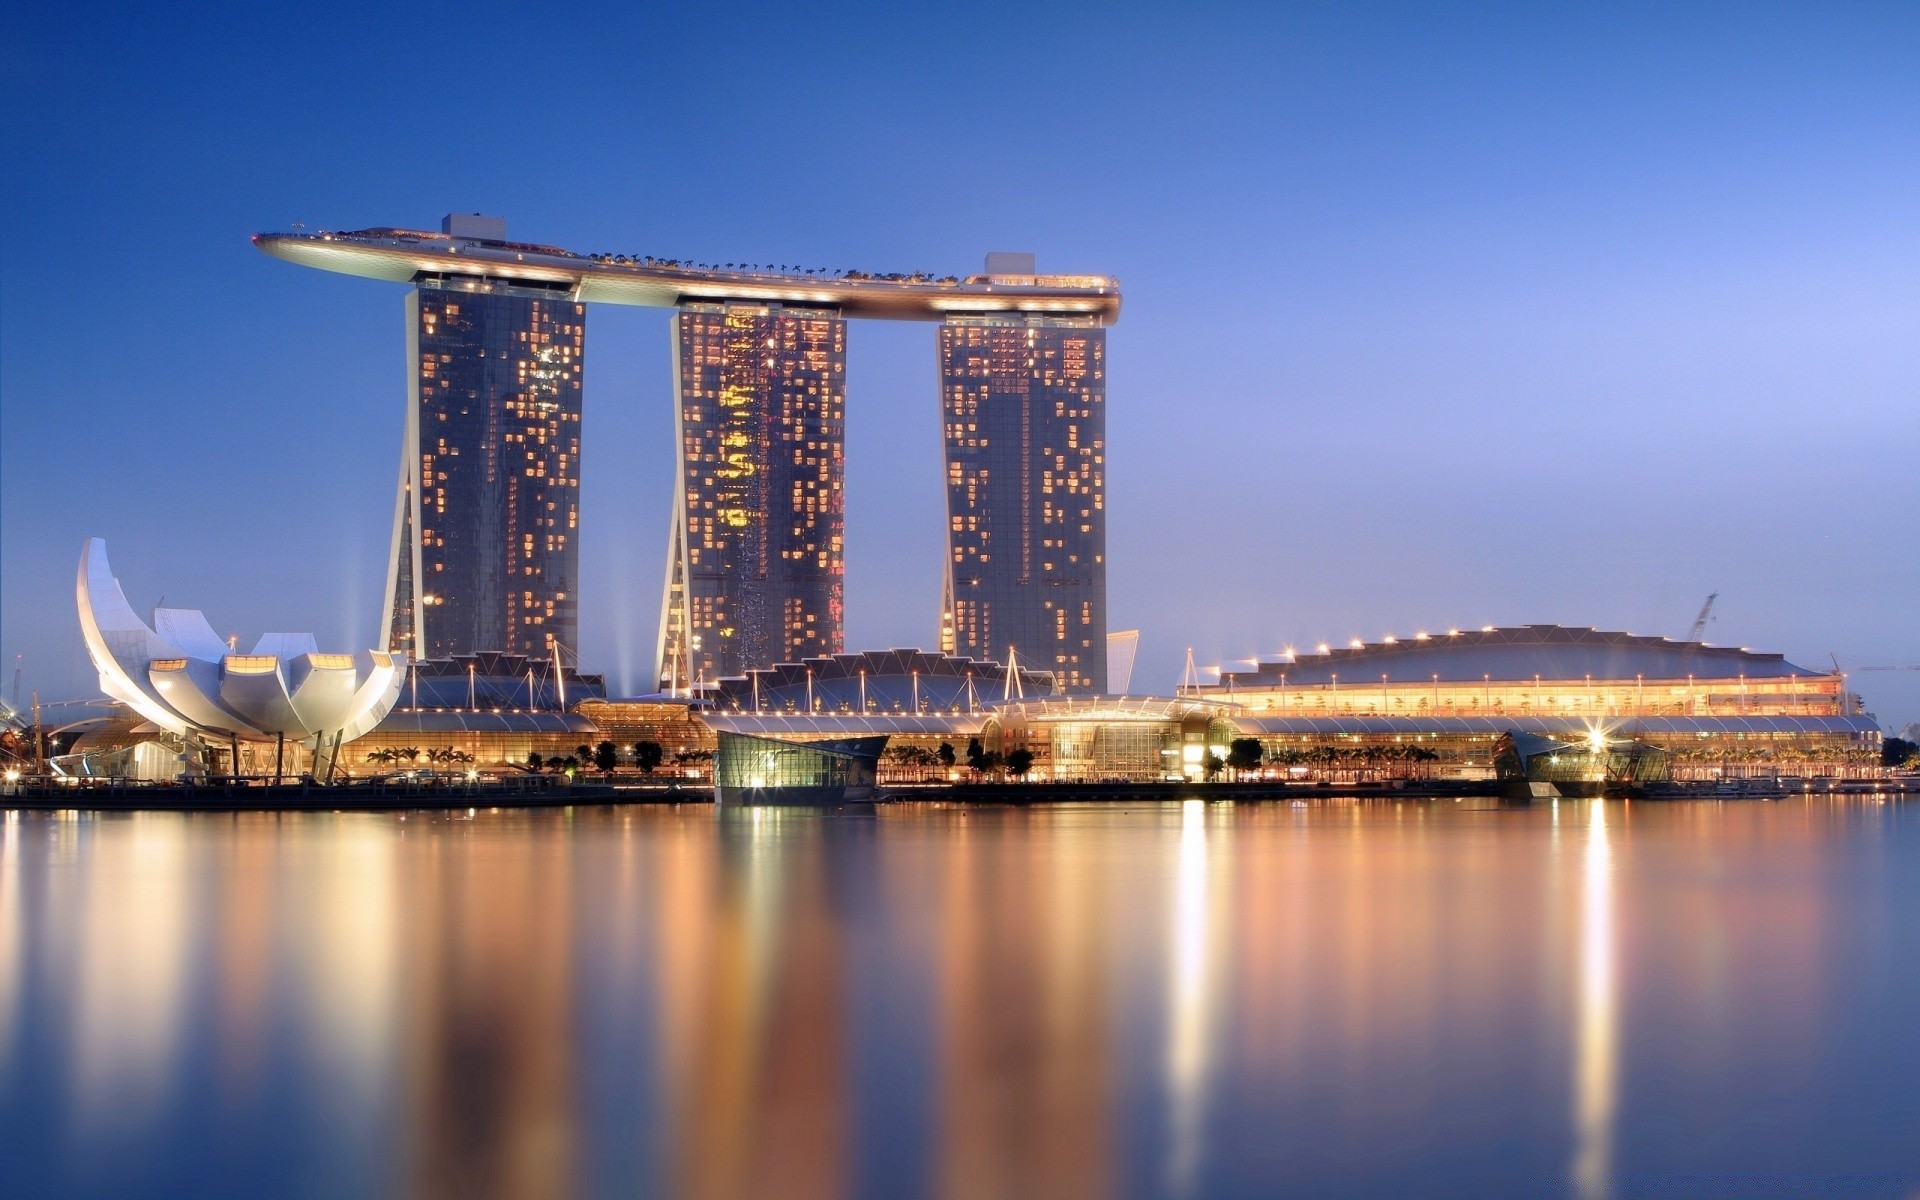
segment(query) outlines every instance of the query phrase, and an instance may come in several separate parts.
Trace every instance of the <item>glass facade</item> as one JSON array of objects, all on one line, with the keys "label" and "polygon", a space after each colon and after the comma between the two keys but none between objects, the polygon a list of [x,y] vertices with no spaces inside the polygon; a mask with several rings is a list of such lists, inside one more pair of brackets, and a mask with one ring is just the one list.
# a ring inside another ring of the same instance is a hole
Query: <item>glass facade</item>
[{"label": "glass facade", "polygon": [[721,803],[833,803],[870,797],[876,780],[878,760],[888,740],[885,736],[802,743],[720,731],[714,769],[716,799]]},{"label": "glass facade", "polygon": [[567,659],[576,653],[580,460],[585,308],[565,295],[472,278],[421,281],[409,298],[410,400],[388,588],[388,647],[419,659],[495,650],[547,658],[558,643]]},{"label": "glass facade", "polygon": [[681,478],[674,505],[656,679],[668,691],[842,650],[844,567],[844,440],[846,321],[833,311],[746,304],[685,305],[674,316]]},{"label": "glass facade", "polygon": [[1105,331],[1093,319],[1014,316],[950,316],[938,333],[948,506],[948,545],[941,650],[1004,662],[1013,647],[1022,665],[1052,671],[1066,691],[1106,691],[1107,634],[1105,559],[1104,367]]}]

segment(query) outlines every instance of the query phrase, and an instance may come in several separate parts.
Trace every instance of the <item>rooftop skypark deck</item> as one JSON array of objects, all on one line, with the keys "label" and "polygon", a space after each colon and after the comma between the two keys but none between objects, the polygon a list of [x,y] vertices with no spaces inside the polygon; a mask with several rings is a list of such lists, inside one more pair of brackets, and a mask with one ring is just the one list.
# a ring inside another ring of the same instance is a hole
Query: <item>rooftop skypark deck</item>
[{"label": "rooftop skypark deck", "polygon": [[347,232],[326,231],[258,234],[252,239],[260,250],[289,262],[344,274],[408,284],[421,277],[478,276],[529,286],[564,289],[577,301],[663,308],[702,302],[742,301],[834,308],[847,317],[938,321],[957,315],[1009,313],[1086,318],[1095,325],[1116,323],[1122,302],[1118,282],[1107,276],[1030,274],[947,276],[735,264],[716,265],[647,256],[581,254],[551,246],[393,228],[374,228]]}]

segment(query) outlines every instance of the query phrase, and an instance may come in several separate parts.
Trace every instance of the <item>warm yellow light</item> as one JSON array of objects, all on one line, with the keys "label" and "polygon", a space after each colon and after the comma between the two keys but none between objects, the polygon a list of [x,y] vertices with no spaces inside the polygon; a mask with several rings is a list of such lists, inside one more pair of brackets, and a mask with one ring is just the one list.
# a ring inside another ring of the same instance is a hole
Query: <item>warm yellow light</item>
[{"label": "warm yellow light", "polygon": [[1362,639],[1355,637],[1350,639],[1350,647],[1357,649],[1363,648],[1364,644]]}]

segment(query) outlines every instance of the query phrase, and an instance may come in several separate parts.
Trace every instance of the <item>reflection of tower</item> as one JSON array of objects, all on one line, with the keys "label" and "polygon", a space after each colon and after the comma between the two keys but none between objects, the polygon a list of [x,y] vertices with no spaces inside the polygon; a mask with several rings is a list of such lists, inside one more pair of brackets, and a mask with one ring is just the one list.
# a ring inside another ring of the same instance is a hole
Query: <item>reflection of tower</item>
[{"label": "reflection of tower", "polygon": [[577,645],[578,537],[584,310],[565,290],[541,290],[470,277],[422,280],[408,298],[410,391],[389,573],[386,647],[420,657],[442,657],[493,649],[546,657],[557,640],[569,652]]},{"label": "reflection of tower", "polygon": [[1108,971],[1103,938],[1115,901],[1076,835],[1086,833],[1051,817],[1022,813],[1017,823],[1024,827],[982,836],[963,826],[954,826],[940,889],[938,1028],[940,1129],[932,1192],[947,1196],[1102,1196],[1114,1192]]},{"label": "reflection of tower", "polygon": [[495,843],[484,826],[471,835],[444,827],[413,841],[405,867],[401,958],[410,964],[407,996],[412,1005],[403,1042],[408,1056],[406,1194],[422,1196],[551,1197],[575,1192],[578,1092],[574,1068],[575,963],[574,863],[566,840],[515,828],[524,849],[503,859],[487,851]]},{"label": "reflection of tower", "polygon": [[1104,425],[1104,330],[1095,319],[1011,315],[951,317],[938,330],[948,501],[946,594],[941,623],[942,651],[1002,659],[1014,645],[1031,665],[1054,672],[1068,690],[1106,691],[1107,652]]},{"label": "reflection of tower", "polygon": [[[669,1120],[676,1154],[671,1194],[704,1197],[836,1197],[850,1191],[846,1155],[851,1129],[843,976],[847,968],[838,908],[829,893],[828,845],[816,825],[797,824],[769,810],[759,810],[751,823],[722,824],[722,890],[709,939],[670,976],[662,1008],[669,1062],[677,1058]],[[675,855],[669,875],[701,874],[694,855]],[[676,888],[702,911],[716,908],[711,891]]]},{"label": "reflection of tower", "polygon": [[656,678],[667,689],[842,650],[843,605],[845,321],[834,311],[729,303],[685,305],[674,315],[680,471],[673,509]]}]

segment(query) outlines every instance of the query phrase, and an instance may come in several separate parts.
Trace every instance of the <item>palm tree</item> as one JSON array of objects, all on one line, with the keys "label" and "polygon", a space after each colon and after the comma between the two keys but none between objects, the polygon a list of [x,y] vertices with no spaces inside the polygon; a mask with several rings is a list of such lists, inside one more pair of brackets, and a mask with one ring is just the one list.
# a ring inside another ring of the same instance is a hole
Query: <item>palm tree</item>
[{"label": "palm tree", "polygon": [[1032,769],[1034,758],[1033,753],[1024,747],[1017,747],[1006,755],[1006,768],[1009,773],[1016,778],[1023,778]]},{"label": "palm tree", "polygon": [[1227,766],[1226,760],[1211,750],[1207,750],[1202,762],[1204,777],[1207,782],[1213,782]]},{"label": "palm tree", "polygon": [[395,751],[390,748],[382,748],[367,752],[366,761],[389,765],[396,761],[397,756]]}]

